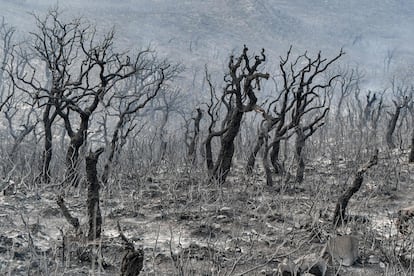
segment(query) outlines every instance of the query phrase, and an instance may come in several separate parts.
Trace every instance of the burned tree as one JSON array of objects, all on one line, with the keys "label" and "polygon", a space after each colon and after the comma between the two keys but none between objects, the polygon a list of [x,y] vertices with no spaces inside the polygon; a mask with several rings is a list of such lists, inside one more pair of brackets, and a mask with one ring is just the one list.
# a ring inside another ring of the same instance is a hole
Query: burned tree
[{"label": "burned tree", "polygon": [[0,45],[1,43],[0,50],[0,112],[6,103],[11,99],[14,94],[13,88],[10,82],[8,82],[9,78],[8,69],[11,64],[9,63],[13,62],[12,56],[15,28],[11,27],[6,23],[4,17],[0,23]]},{"label": "burned tree", "polygon": [[19,147],[23,142],[34,130],[39,122],[38,114],[37,114],[34,106],[27,104],[26,94],[19,93],[21,94],[16,93],[16,95],[9,100],[3,107],[3,113],[5,118],[7,122],[7,127],[11,138],[12,144],[11,149],[8,154],[11,162],[15,163],[16,156]]},{"label": "burned tree", "polygon": [[62,20],[59,11],[51,9],[44,19],[35,16],[38,32],[32,33],[33,39],[32,49],[36,58],[40,60],[46,69],[46,76],[50,76],[50,82],[43,81],[43,75],[39,72],[40,68],[35,62],[31,63],[31,70],[22,74],[17,74],[16,78],[26,92],[36,91],[33,97],[43,110],[43,121],[45,132],[44,167],[42,173],[46,181],[49,177],[49,166],[52,150],[52,126],[57,117],[63,120],[65,128],[70,140],[66,155],[66,182],[76,184],[78,183],[78,175],[77,168],[80,148],[84,145],[87,139],[91,116],[98,110],[100,105],[117,82],[133,76],[139,69],[142,54],[130,55],[114,51],[114,30],[110,31],[102,37],[97,32],[91,25],[77,18],[67,21]]},{"label": "burned tree", "polygon": [[[297,171],[297,181],[302,182],[305,163],[302,151],[308,138],[313,135],[318,128],[323,125],[323,121],[329,109],[327,102],[327,89],[331,87],[334,81],[339,75],[331,76],[325,81],[322,76],[334,62],[338,60],[344,53],[341,50],[338,55],[331,59],[324,59],[320,53],[314,58],[309,57],[307,53],[300,55],[291,62],[291,49],[289,49],[285,57],[281,57],[279,66],[281,74],[281,89],[270,103],[267,109],[265,119],[267,127],[262,129],[257,143],[248,161],[247,171],[249,172],[253,168],[255,157],[263,142],[268,140],[267,136],[273,133],[273,137],[271,143],[266,146],[264,157],[264,166],[268,164],[267,158],[270,158],[271,163],[276,173],[283,172],[283,167],[279,160],[280,142],[288,136],[290,136],[289,131],[294,129],[296,134],[295,155],[298,164]],[[270,169],[265,170],[270,174]],[[272,179],[268,174],[267,179]],[[308,118],[313,115],[315,118]],[[272,182],[268,180],[268,184]]]},{"label": "burned tree", "polygon": [[[339,75],[331,76],[324,82],[321,75],[336,61],[345,53],[341,50],[338,55],[331,59],[322,58],[321,52],[314,58],[309,57],[306,53],[297,57],[293,63],[288,63],[290,55],[290,50],[285,58],[282,58],[280,67],[283,77],[284,89],[292,90],[294,102],[294,106],[292,110],[292,121],[295,128],[296,137],[295,146],[295,157],[297,161],[296,182],[303,182],[305,164],[304,160],[303,151],[307,139],[313,135],[317,129],[324,124],[323,120],[329,110],[326,93],[328,88],[331,87],[333,82]],[[309,118],[313,113],[315,118]],[[271,156],[276,161],[279,158]],[[277,154],[277,151],[272,154]]]},{"label": "burned tree", "polygon": [[[153,56],[149,50],[145,50],[139,53],[140,58],[136,73],[129,78],[117,85],[116,90],[105,102],[106,109],[109,109],[115,119],[113,131],[108,145],[106,150],[108,154],[106,159],[102,176],[102,182],[107,184],[110,174],[110,170],[115,158],[115,154],[120,151],[123,145],[120,141],[125,141],[130,133],[135,129],[137,125],[136,121],[139,112],[143,110],[148,104],[152,102],[161,94],[169,94],[170,92],[167,87],[167,82],[173,79],[181,70],[179,65],[171,65],[165,60],[159,61]],[[107,120],[103,123],[105,130],[109,128]],[[150,112],[155,112],[159,108],[150,108]]]},{"label": "burned tree", "polygon": [[365,173],[372,167],[378,163],[378,150],[375,150],[374,154],[368,162],[359,168],[355,175],[352,185],[340,196],[336,205],[333,217],[333,223],[334,227],[340,226],[346,219],[346,209],[350,199],[355,193],[359,191],[363,182]]},{"label": "burned tree", "polygon": [[389,112],[390,118],[388,122],[386,134],[386,139],[387,145],[389,149],[392,149],[396,147],[393,138],[393,134],[395,130],[397,123],[398,120],[400,116],[401,110],[402,109],[406,106],[409,100],[408,98],[405,98],[402,103],[400,101],[400,103],[394,100],[393,101],[395,109],[393,113]]},{"label": "burned tree", "polygon": [[206,80],[209,86],[210,100],[206,105],[207,106],[206,110],[207,118],[209,119],[209,123],[207,129],[208,134],[203,143],[205,150],[205,159],[207,168],[210,175],[212,175],[214,167],[214,163],[212,145],[213,138],[221,136],[227,129],[223,127],[221,130],[216,130],[216,125],[218,124],[219,120],[220,111],[224,101],[220,100],[217,95],[215,88],[211,81],[211,77],[208,72],[206,67],[205,73],[206,75]]},{"label": "burned tree", "polygon": [[23,141],[25,137],[31,133],[37,124],[36,118],[36,113],[33,106],[29,106],[26,95],[20,93],[16,93],[16,87],[13,83],[13,76],[10,68],[16,67],[21,71],[25,69],[25,62],[22,60],[15,60],[13,52],[14,50],[14,35],[15,29],[7,24],[3,18],[0,24],[0,106],[0,112],[2,112],[7,122],[6,124],[12,141],[11,149],[8,153],[10,162],[15,164],[15,157],[18,147]]},{"label": "burned tree", "polygon": [[[35,15],[36,26],[38,31],[31,33],[32,38],[29,50],[21,49],[13,54],[14,59],[24,60],[25,66],[24,70],[13,64],[9,71],[14,83],[17,87],[30,95],[38,107],[42,109],[42,120],[44,131],[44,147],[42,157],[42,167],[39,179],[45,182],[50,182],[50,163],[52,158],[53,142],[53,134],[52,127],[58,116],[59,110],[68,107],[61,101],[63,95],[70,87],[73,80],[73,71],[71,68],[73,63],[77,59],[79,50],[77,43],[79,39],[79,34],[88,30],[88,27],[82,27],[81,21],[77,19],[67,22],[60,21],[58,10],[50,10],[43,19]],[[41,65],[35,64],[40,61]]]},{"label": "burned tree", "polygon": [[340,68],[337,72],[338,77],[336,83],[335,88],[335,92],[338,96],[336,107],[335,120],[340,123],[342,123],[342,116],[343,106],[346,100],[349,96],[357,91],[359,92],[359,84],[363,76],[362,72],[357,68],[352,68],[346,67],[344,68]]},{"label": "burned tree", "polygon": [[396,146],[394,142],[393,135],[397,125],[398,120],[400,117],[401,112],[403,108],[407,108],[409,104],[412,99],[408,96],[408,92],[409,88],[408,87],[398,86],[395,79],[392,80],[392,90],[393,94],[398,98],[393,100],[394,108],[394,112],[388,112],[390,118],[388,122],[386,133],[386,142],[389,149],[394,149]]},{"label": "burned tree", "polygon": [[[111,91],[116,83],[122,80],[133,76],[137,72],[141,56],[139,54],[134,58],[113,51],[114,32],[112,31],[105,35],[101,41],[95,42],[95,32],[87,34],[83,33],[80,34],[79,45],[83,55],[77,77],[77,81],[72,84],[71,89],[67,90],[65,94],[61,95],[61,100],[65,105],[66,109],[58,108],[59,115],[64,121],[67,133],[70,138],[70,143],[66,155],[66,160],[67,170],[66,177],[67,181],[77,185],[78,179],[77,167],[80,147],[86,143],[91,115],[98,109],[99,103],[103,101],[108,92]],[[71,111],[79,116],[78,130],[74,131],[73,125],[71,117]]]},{"label": "burned tree", "polygon": [[[263,49],[261,55],[256,56],[252,60],[248,55],[248,49],[245,45],[242,54],[236,58],[232,55],[228,64],[228,72],[225,76],[225,85],[223,94],[219,101],[215,95],[210,95],[212,97],[209,110],[207,112],[211,120],[208,136],[206,140],[206,151],[207,167],[211,173],[212,179],[221,183],[225,181],[231,167],[234,151],[234,141],[239,132],[243,115],[247,112],[253,111],[256,107],[257,99],[255,93],[260,90],[260,80],[269,78],[269,74],[260,72],[259,67],[266,59]],[[221,104],[225,106],[226,114],[219,131],[213,131],[214,127],[218,120],[213,113],[217,112]],[[220,149],[216,160],[214,163],[212,154],[211,141],[215,137],[220,137]]]}]

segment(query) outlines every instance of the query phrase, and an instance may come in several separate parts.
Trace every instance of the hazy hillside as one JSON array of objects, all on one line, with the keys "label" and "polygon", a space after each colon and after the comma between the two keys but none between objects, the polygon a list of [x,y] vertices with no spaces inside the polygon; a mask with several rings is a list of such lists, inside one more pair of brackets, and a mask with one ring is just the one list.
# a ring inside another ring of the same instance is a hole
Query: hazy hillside
[{"label": "hazy hillside", "polygon": [[[230,52],[246,44],[253,49],[266,48],[271,59],[276,59],[291,45],[299,51],[309,50],[314,52],[320,50],[334,55],[342,46],[348,54],[343,61],[358,65],[368,70],[370,75],[380,78],[384,68],[384,59],[389,51],[394,51],[394,67],[414,63],[414,2],[409,0],[360,1],[354,0],[345,1],[339,0],[206,0],[202,1],[152,0],[125,0],[119,1],[101,0],[71,1],[62,1],[59,5],[68,14],[85,16],[103,28],[115,25],[118,32],[119,41],[127,47],[140,47],[151,43],[161,54],[183,62],[191,72],[209,62],[211,67],[220,69]],[[1,14],[22,33],[32,29],[33,20],[28,12],[43,13],[57,1],[47,0],[38,1],[30,0],[22,0],[18,1],[2,0],[0,4]]]}]

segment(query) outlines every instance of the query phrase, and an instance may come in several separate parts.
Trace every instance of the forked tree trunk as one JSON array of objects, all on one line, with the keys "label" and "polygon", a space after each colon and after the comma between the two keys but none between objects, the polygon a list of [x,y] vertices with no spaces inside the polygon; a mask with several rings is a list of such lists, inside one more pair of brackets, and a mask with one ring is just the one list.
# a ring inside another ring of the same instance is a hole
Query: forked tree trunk
[{"label": "forked tree trunk", "polygon": [[79,151],[82,146],[85,142],[87,138],[87,132],[89,124],[89,115],[83,114],[81,117],[81,122],[78,131],[70,136],[70,143],[66,155],[66,182],[76,187],[78,186],[79,182],[79,174],[78,170],[79,156]]},{"label": "forked tree trunk", "polygon": [[78,163],[79,157],[79,150],[82,145],[83,145],[84,141],[85,140],[81,137],[83,136],[78,133],[73,137],[71,137],[69,146],[66,155],[66,182],[69,183],[74,186],[77,187],[79,183]]},{"label": "forked tree trunk", "polygon": [[213,178],[220,183],[224,183],[230,170],[234,153],[234,141],[239,131],[243,114],[245,112],[235,109],[230,119],[228,129],[221,138],[221,146],[216,165],[213,171]]},{"label": "forked tree trunk", "polygon": [[97,170],[96,166],[100,155],[104,150],[102,147],[94,152],[90,152],[86,159],[86,172],[88,187],[88,196],[87,200],[88,216],[89,231],[88,232],[88,240],[93,240],[101,237],[101,233],[102,218],[99,204],[99,189],[100,187],[97,175]]}]

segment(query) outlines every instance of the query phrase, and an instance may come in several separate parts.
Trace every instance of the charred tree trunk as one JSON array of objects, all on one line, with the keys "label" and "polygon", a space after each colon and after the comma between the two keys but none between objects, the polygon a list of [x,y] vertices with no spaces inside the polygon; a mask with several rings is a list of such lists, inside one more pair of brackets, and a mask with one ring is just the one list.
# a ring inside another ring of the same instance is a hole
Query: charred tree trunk
[{"label": "charred tree trunk", "polygon": [[301,128],[299,128],[296,132],[295,151],[295,156],[297,163],[296,178],[296,182],[301,183],[303,182],[304,177],[305,165],[303,153],[303,149],[305,146],[306,137]]},{"label": "charred tree trunk", "polygon": [[214,168],[214,163],[213,159],[212,148],[211,143],[214,136],[213,135],[209,135],[206,140],[205,143],[205,153],[206,165],[209,172],[212,173]]},{"label": "charred tree trunk", "polygon": [[101,179],[103,184],[107,184],[109,178],[111,166],[112,165],[116,150],[118,141],[119,139],[119,133],[121,129],[124,124],[124,116],[120,116],[119,121],[118,121],[113,134],[112,137],[110,145],[109,154],[105,164]]},{"label": "charred tree trunk", "polygon": [[393,149],[396,147],[394,142],[393,139],[393,134],[395,130],[396,126],[401,110],[402,106],[400,106],[396,104],[395,114],[391,114],[391,118],[388,124],[386,135],[386,139],[387,145],[389,148],[389,149]]},{"label": "charred tree trunk", "polygon": [[161,139],[160,148],[160,161],[165,161],[166,156],[167,156],[168,143],[165,139],[163,134],[160,139]]},{"label": "charred tree trunk", "polygon": [[74,136],[70,138],[70,144],[66,154],[66,164],[67,168],[66,173],[66,179],[67,183],[69,183],[74,186],[77,187],[79,183],[78,165],[79,155],[79,150],[82,145],[83,145],[84,139],[82,138],[82,134],[78,133]]},{"label": "charred tree trunk", "polygon": [[270,152],[270,160],[275,173],[278,174],[282,174],[284,171],[283,167],[280,162],[279,158],[280,148],[280,137],[277,135],[275,135],[275,140],[274,138],[273,146]]},{"label": "charred tree trunk", "polygon": [[64,203],[64,200],[62,196],[59,196],[56,201],[63,215],[67,220],[75,229],[78,233],[79,232],[80,226],[79,219],[71,215],[70,212]]},{"label": "charred tree trunk", "polygon": [[409,158],[409,162],[412,163],[414,162],[414,131],[412,132],[411,141],[411,148]]},{"label": "charred tree trunk", "polygon": [[203,114],[201,109],[199,108],[197,108],[197,115],[194,119],[194,135],[191,140],[188,150],[188,156],[192,164],[195,164],[197,157],[196,151],[199,133],[200,131],[200,123]]},{"label": "charred tree trunk", "polygon": [[339,198],[334,213],[333,219],[333,223],[334,227],[340,226],[345,220],[345,214],[348,203],[352,196],[357,192],[358,192],[363,182],[363,178],[366,171],[373,166],[377,164],[378,160],[378,150],[376,150],[370,161],[360,168],[357,172],[354,179],[352,186],[347,189]]},{"label": "charred tree trunk", "polygon": [[266,138],[265,141],[265,146],[263,154],[263,165],[265,172],[266,180],[266,184],[269,186],[273,186],[273,184],[272,171],[270,167],[268,158],[270,147],[268,144],[268,142]]},{"label": "charred tree trunk", "polygon": [[221,138],[221,148],[218,156],[217,163],[213,170],[213,176],[215,180],[219,181],[219,183],[224,183],[230,170],[234,153],[234,141],[238,133],[240,128],[241,122],[244,112],[237,109],[235,109],[231,117],[229,124],[228,129]]},{"label": "charred tree trunk", "polygon": [[[260,79],[269,79],[269,74],[259,72],[258,68],[266,59],[263,48],[260,56],[256,54],[253,64],[247,54],[248,49],[245,45],[242,53],[237,59],[232,55],[228,64],[229,72],[224,78],[226,85],[220,100],[215,96],[214,92],[211,93],[211,103],[207,105],[210,107],[207,112],[211,118],[211,123],[209,129],[209,137],[220,136],[220,149],[214,167],[210,176],[210,180],[216,181],[220,183],[224,183],[230,170],[235,149],[234,141],[240,130],[242,118],[244,113],[250,112],[256,109],[257,98],[255,92],[260,90]],[[222,130],[213,134],[212,130],[218,118],[217,113],[220,104],[214,104],[215,99],[221,102],[226,108],[227,112],[225,118],[222,122]]]},{"label": "charred tree trunk", "polygon": [[50,181],[50,163],[52,160],[53,149],[52,144],[53,137],[52,134],[52,124],[48,122],[45,126],[45,147],[43,150],[43,162],[42,171],[42,179],[45,183],[49,183]]},{"label": "charred tree trunk", "polygon": [[50,123],[46,123],[44,124],[45,130],[45,134],[44,149],[42,155],[42,170],[39,179],[46,183],[49,183],[51,178],[50,167],[53,152],[52,143],[53,138],[52,134],[51,125]]},{"label": "charred tree trunk", "polygon": [[50,165],[52,157],[53,151],[53,142],[52,125],[57,115],[57,112],[54,112],[50,117],[51,105],[47,105],[47,106],[43,114],[43,120],[42,118],[45,134],[44,147],[42,155],[42,166],[40,174],[38,177],[38,181],[42,181],[45,183],[49,183],[51,179]]},{"label": "charred tree trunk", "polygon": [[67,168],[66,173],[66,182],[76,187],[78,186],[79,182],[79,174],[78,170],[79,156],[79,151],[82,146],[85,142],[87,138],[87,132],[89,124],[89,116],[85,114],[81,114],[81,123],[79,128],[76,133],[70,135],[70,143],[66,155],[66,164]]},{"label": "charred tree trunk", "polygon": [[248,159],[246,167],[246,171],[249,175],[253,173],[253,170],[255,165],[256,157],[258,153],[262,147],[264,143],[266,134],[262,132],[259,135],[258,139],[255,146]]},{"label": "charred tree trunk", "polygon": [[88,240],[93,240],[101,237],[101,230],[102,220],[99,203],[99,189],[100,187],[97,175],[97,168],[96,168],[99,156],[104,150],[102,147],[94,152],[90,152],[86,159],[86,173],[88,185],[88,196],[87,200],[88,216],[89,231],[88,232]]},{"label": "charred tree trunk", "polygon": [[128,248],[124,254],[121,264],[121,276],[138,276],[143,267],[144,257],[144,251],[141,249],[136,250],[129,248]]}]

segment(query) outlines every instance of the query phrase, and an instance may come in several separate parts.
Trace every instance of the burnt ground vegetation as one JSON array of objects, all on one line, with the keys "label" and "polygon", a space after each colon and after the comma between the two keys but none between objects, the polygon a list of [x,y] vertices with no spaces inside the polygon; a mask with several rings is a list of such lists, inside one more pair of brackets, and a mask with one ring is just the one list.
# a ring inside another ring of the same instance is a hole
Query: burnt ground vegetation
[{"label": "burnt ground vegetation", "polygon": [[[119,50],[115,31],[103,32],[82,18],[67,18],[57,9],[51,9],[47,14],[32,16],[37,29],[26,40],[16,43],[14,36],[15,29],[2,22],[1,104],[2,120],[0,221],[0,274],[11,275],[282,275],[309,273],[315,275],[409,275],[413,273],[411,211],[399,211],[412,205],[414,148],[413,129],[413,93],[411,71],[391,75],[387,86],[375,91],[363,88],[365,75],[362,70],[340,63],[345,51],[327,57],[322,52],[298,52],[292,47],[275,59],[263,49],[252,50],[245,45],[225,59],[225,69],[217,79],[206,64],[197,97],[190,99],[180,88],[185,67],[168,59],[157,57],[155,49],[145,48],[137,51]],[[329,247],[339,235],[350,242]]]}]

